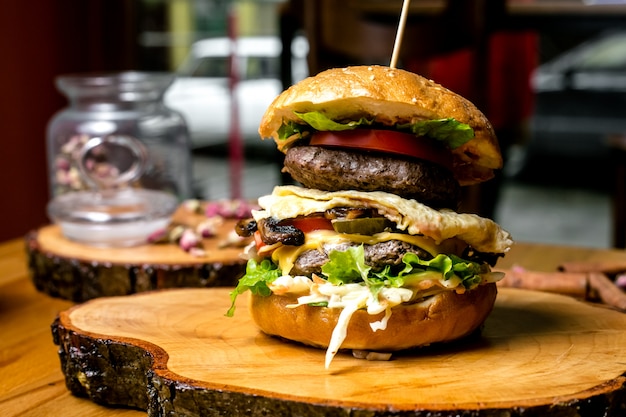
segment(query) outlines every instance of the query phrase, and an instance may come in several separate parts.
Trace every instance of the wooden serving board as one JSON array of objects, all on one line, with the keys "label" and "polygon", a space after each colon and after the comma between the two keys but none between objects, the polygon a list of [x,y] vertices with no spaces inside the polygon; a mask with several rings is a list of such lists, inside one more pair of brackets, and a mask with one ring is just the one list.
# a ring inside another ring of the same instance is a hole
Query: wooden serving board
[{"label": "wooden serving board", "polygon": [[[241,258],[243,247],[221,247],[222,243],[234,229],[236,221],[227,219],[220,227],[216,236],[202,240],[206,256],[198,257],[184,251],[176,244],[149,244],[127,248],[102,248],[90,246],[69,240],[63,235],[59,226],[50,224],[26,235],[26,247],[29,269],[32,280],[38,290],[53,296],[79,302],[102,296],[124,295],[164,288],[191,287],[234,286],[243,274],[246,261]],[[192,215],[179,208],[172,219],[178,224],[193,225],[206,218],[200,215]]]},{"label": "wooden serving board", "polygon": [[228,287],[203,289],[177,289],[92,300],[60,313],[52,327],[68,388],[76,395],[88,397],[97,403],[143,408],[151,416],[174,415],[197,416],[497,416],[623,416],[626,402],[626,315],[559,295],[506,288],[501,289],[493,312],[486,322],[482,334],[456,343],[397,354],[389,361],[369,361],[354,358],[348,353],[337,354],[329,370],[324,369],[324,351],[266,336],[257,330],[246,309],[246,296],[239,297],[235,317],[223,316],[230,304]]}]

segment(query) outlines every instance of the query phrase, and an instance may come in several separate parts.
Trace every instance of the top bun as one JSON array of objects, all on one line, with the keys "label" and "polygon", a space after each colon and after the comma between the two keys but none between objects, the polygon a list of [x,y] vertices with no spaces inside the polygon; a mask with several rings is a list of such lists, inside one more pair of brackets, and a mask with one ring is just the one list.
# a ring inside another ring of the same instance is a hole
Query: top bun
[{"label": "top bun", "polygon": [[462,186],[484,181],[493,177],[493,171],[502,167],[502,157],[493,128],[483,113],[468,100],[432,81],[411,72],[380,66],[355,66],[327,70],[305,79],[286,90],[276,98],[268,108],[260,123],[259,132],[262,138],[273,138],[281,151],[286,152],[286,145],[278,137],[278,131],[282,124],[288,121],[304,123],[294,112],[304,112],[319,111],[335,121],[357,120],[363,117],[388,126],[428,119],[453,118],[470,126],[474,131],[474,138],[463,145],[453,150],[453,169],[455,176]]}]

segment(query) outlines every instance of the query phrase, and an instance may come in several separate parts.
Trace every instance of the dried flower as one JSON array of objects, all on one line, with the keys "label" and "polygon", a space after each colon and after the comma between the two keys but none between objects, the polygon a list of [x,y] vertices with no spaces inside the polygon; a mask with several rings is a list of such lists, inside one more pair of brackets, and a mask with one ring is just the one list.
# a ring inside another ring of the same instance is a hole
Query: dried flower
[{"label": "dried flower", "polygon": [[71,164],[70,160],[66,157],[62,156],[57,156],[55,160],[55,167],[59,170],[64,171],[68,171],[70,168]]},{"label": "dried flower", "polygon": [[177,243],[181,238],[185,230],[185,226],[178,225],[174,227],[169,231],[169,241],[172,243]]},{"label": "dried flower", "polygon": [[251,210],[258,209],[258,205],[252,204],[245,200],[224,200],[226,199],[208,203],[205,210],[205,215],[208,217],[219,216],[232,219],[242,219],[251,217]]},{"label": "dried flower", "polygon": [[208,203],[205,209],[205,216],[211,218],[209,217],[221,216],[222,209],[221,206],[220,202],[212,202]]},{"label": "dried flower", "polygon": [[183,232],[181,238],[180,236],[179,245],[183,250],[188,252],[193,248],[200,246],[201,242],[200,238],[197,236],[193,230],[186,228]]},{"label": "dried flower", "polygon": [[615,282],[616,286],[624,290],[626,290],[626,274],[620,274],[615,277]]},{"label": "dried flower", "polygon": [[201,213],[201,204],[199,200],[195,199],[188,199],[183,202],[183,207],[189,211],[193,213]]},{"label": "dried flower", "polygon": [[166,228],[162,228],[153,232],[148,236],[147,241],[149,243],[164,243],[168,241],[169,239],[169,234],[167,229]]},{"label": "dried flower", "polygon": [[[167,237],[163,238],[160,231],[149,238],[150,243],[161,243],[165,242],[176,243],[182,250],[195,256],[206,256],[206,251],[203,247],[202,239],[219,236],[220,228],[224,223],[225,219],[242,219],[251,217],[251,210],[258,209],[258,205],[242,200],[230,200],[226,199],[210,202],[205,205],[198,199],[187,199],[181,205],[192,214],[203,214],[207,217],[194,227],[179,225],[169,225],[167,232]],[[232,229],[229,234],[222,240],[218,242],[218,248],[241,247],[248,245],[249,239],[238,235]]]},{"label": "dried flower", "polygon": [[243,247],[248,244],[248,239],[244,237],[239,236],[233,229],[225,238],[218,243],[218,248],[235,247]]},{"label": "dried flower", "polygon": [[222,225],[224,221],[223,217],[219,216],[214,216],[207,219],[200,223],[196,228],[196,233],[203,238],[213,237],[213,236],[217,235],[218,228]]}]

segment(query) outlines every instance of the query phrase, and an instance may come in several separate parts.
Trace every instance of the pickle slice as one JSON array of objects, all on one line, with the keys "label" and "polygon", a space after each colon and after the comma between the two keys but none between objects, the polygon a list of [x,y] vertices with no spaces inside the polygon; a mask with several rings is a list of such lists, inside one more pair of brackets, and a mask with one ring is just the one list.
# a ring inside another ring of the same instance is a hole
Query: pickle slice
[{"label": "pickle slice", "polygon": [[340,219],[333,220],[332,223],[334,230],[339,233],[353,234],[368,235],[372,235],[383,231],[392,224],[388,219],[381,217],[377,217],[375,218]]}]

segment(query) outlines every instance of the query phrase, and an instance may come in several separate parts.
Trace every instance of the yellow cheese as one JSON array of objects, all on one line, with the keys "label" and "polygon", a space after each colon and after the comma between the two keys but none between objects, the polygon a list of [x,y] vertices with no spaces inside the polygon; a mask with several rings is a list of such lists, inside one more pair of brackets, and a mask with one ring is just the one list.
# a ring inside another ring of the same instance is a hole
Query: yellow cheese
[{"label": "yellow cheese", "polygon": [[311,250],[323,250],[324,244],[331,244],[335,245],[347,242],[370,245],[391,240],[399,240],[421,248],[428,252],[434,257],[438,254],[444,252],[444,247],[449,248],[451,245],[444,246],[436,244],[432,239],[422,236],[417,236],[400,233],[384,232],[370,236],[354,234],[343,234],[328,230],[318,230],[306,234],[304,244],[300,246],[291,246],[283,245],[274,250],[272,254],[272,259],[279,267],[284,275],[288,275],[294,265],[296,260],[303,252]]}]

